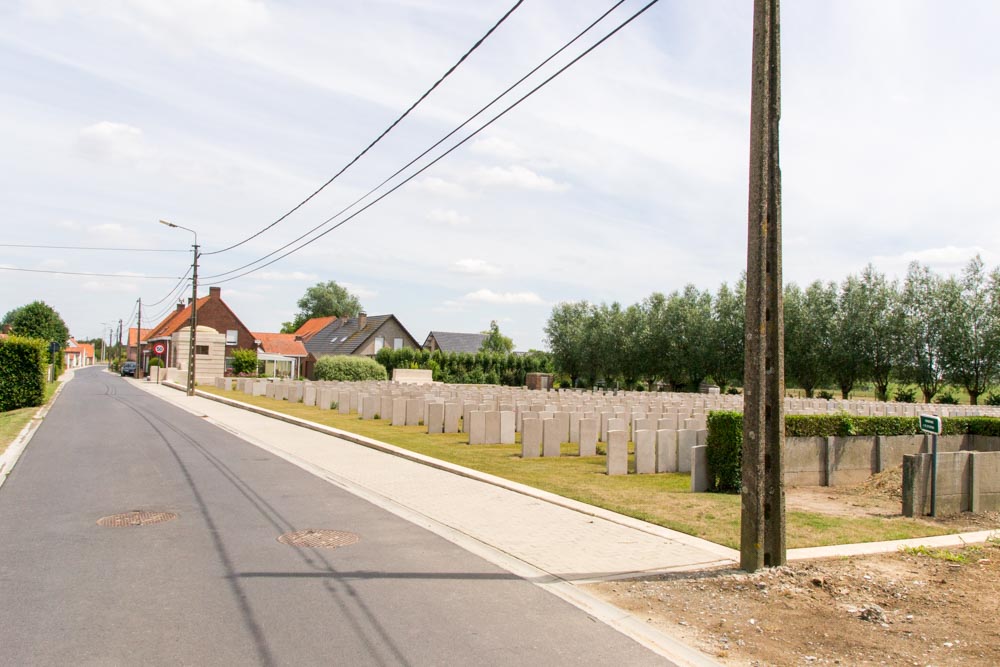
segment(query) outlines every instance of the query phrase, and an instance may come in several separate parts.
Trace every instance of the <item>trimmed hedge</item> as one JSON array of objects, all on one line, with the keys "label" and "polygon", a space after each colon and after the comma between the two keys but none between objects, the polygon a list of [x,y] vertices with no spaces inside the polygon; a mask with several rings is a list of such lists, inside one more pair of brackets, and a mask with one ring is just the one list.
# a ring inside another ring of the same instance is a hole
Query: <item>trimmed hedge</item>
[{"label": "trimmed hedge", "polygon": [[439,350],[432,353],[425,350],[382,348],[374,358],[391,373],[394,368],[431,370],[434,381],[461,384],[492,384],[510,386],[524,386],[526,374],[532,372],[552,373],[553,369],[552,357],[549,353],[534,351],[524,354],[484,352],[472,353],[444,353]]},{"label": "trimmed hedge", "polygon": [[740,461],[742,440],[742,412],[714,411],[708,414],[707,458],[710,490],[722,492],[739,492],[741,485]]},{"label": "trimmed hedge", "polygon": [[42,340],[10,336],[0,340],[0,412],[41,405],[44,399],[48,352],[48,344]]},{"label": "trimmed hedge", "polygon": [[[823,437],[920,435],[919,417],[903,417],[885,416],[877,417],[855,416],[844,413],[828,415],[786,415],[785,420],[785,437]],[[710,487],[713,491],[738,492],[741,485],[742,412],[712,411],[708,416],[707,458]],[[943,435],[976,435],[1000,437],[1000,418],[990,417],[945,417],[942,421]]]},{"label": "trimmed hedge", "polygon": [[374,380],[388,380],[386,368],[371,358],[343,355],[320,357],[315,364],[314,375],[317,380],[359,381]]}]

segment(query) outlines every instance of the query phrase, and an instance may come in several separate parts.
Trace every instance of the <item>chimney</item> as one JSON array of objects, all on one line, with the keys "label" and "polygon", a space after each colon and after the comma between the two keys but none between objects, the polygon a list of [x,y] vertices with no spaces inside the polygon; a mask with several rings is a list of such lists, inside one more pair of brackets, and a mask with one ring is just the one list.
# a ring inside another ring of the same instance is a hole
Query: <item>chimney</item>
[{"label": "chimney", "polygon": [[174,312],[179,312],[183,310],[186,306],[183,302],[178,302],[176,306],[176,311]]},{"label": "chimney", "polygon": [[210,298],[221,299],[221,287],[215,286],[209,288],[209,294]]},{"label": "chimney", "polygon": [[367,323],[367,314],[363,311],[358,314],[358,322],[359,330],[363,330]]}]

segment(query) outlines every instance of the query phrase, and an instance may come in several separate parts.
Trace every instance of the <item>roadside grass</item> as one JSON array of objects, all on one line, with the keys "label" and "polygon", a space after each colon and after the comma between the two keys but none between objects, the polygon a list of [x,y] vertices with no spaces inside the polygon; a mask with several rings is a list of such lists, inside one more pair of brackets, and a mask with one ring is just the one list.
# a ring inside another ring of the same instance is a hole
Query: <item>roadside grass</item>
[{"label": "roadside grass", "polygon": [[[4,452],[40,408],[36,406],[0,413],[0,455]],[[58,381],[46,384],[43,405],[49,402],[60,382]]]},{"label": "roadside grass", "polygon": [[[563,444],[561,458],[521,459],[519,445],[468,445],[467,434],[428,435],[422,426],[394,427],[382,420],[362,420],[355,414],[346,415],[301,404],[229,392],[212,387],[198,387],[203,391],[378,440],[401,448],[557,494],[734,548],[740,548],[740,495],[689,492],[690,475],[679,473],[648,475],[606,476],[604,456],[584,457],[570,456],[576,452],[576,445]],[[860,518],[796,511],[786,513],[786,534],[789,548],[902,539],[947,534],[949,530],[919,520],[901,517],[883,518]],[[634,470],[634,458],[630,455],[630,470]]]}]

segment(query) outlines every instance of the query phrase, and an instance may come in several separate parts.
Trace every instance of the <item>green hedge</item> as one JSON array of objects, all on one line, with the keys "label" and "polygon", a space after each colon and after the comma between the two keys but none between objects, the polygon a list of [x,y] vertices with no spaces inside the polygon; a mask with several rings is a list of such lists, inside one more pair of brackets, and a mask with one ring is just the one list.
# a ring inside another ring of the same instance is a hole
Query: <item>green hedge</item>
[{"label": "green hedge", "polygon": [[[785,437],[823,437],[920,435],[919,418],[886,416],[874,417],[856,416],[845,413],[838,413],[830,415],[786,415],[785,420]],[[708,416],[707,457],[711,490],[727,492],[739,492],[741,481],[740,463],[742,439],[742,412],[712,411]],[[943,435],[978,435],[1000,437],[1000,418],[988,417],[945,417],[942,421]]]},{"label": "green hedge", "polygon": [[315,364],[314,375],[317,380],[359,381],[374,380],[386,380],[388,376],[385,367],[374,360],[366,357],[337,355],[320,357]]},{"label": "green hedge", "polygon": [[707,456],[710,490],[724,492],[739,492],[741,484],[740,461],[742,439],[742,413],[726,411],[715,411],[708,414]]},{"label": "green hedge", "polygon": [[460,384],[492,384],[510,386],[524,386],[526,374],[532,372],[552,373],[553,369],[552,357],[549,353],[534,351],[524,354],[484,352],[472,353],[446,353],[439,351],[431,352],[406,348],[397,350],[382,348],[374,358],[386,368],[390,376],[394,368],[431,370],[435,381]]},{"label": "green hedge", "polygon": [[48,353],[48,343],[42,340],[10,336],[0,340],[0,412],[41,405],[44,400]]}]

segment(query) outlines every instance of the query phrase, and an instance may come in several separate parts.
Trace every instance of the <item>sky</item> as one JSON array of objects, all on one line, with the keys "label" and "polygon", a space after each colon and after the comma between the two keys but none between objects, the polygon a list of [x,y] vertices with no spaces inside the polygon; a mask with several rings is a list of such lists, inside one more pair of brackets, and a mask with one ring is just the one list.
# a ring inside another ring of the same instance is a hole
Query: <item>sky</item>
[{"label": "sky", "polygon": [[[0,313],[39,299],[57,309],[76,338],[107,337],[108,325],[131,321],[141,298],[145,327],[191,291],[180,279],[191,265],[192,233],[158,224],[161,218],[195,231],[202,250],[199,295],[217,283],[223,298],[252,331],[277,332],[309,285],[333,279],[357,295],[370,315],[393,313],[420,343],[430,331],[482,332],[494,319],[520,350],[545,349],[544,325],[555,304],[565,301],[632,303],[693,284],[704,291],[737,281],[746,264],[752,2],[729,0],[662,0],[513,109],[395,191],[305,248],[250,274],[234,271],[282,247],[344,209],[447,134],[613,6],[611,0],[526,0],[436,89],[370,151],[293,215],[239,247],[217,253],[273,223],[341,170],[428,89],[514,4],[514,0],[384,0],[348,1],[275,0],[13,0],[0,4],[0,243],[130,248],[157,252],[85,251],[0,246],[0,267],[108,275],[86,276],[0,270]],[[990,269],[1000,264],[1000,200],[997,196],[1000,96],[1000,4],[990,0],[801,0],[781,6],[783,265],[785,282],[839,281],[869,265],[900,279],[912,260],[952,275],[978,253]],[[646,4],[627,0],[587,36],[389,185],[394,185],[480,127]]]}]

